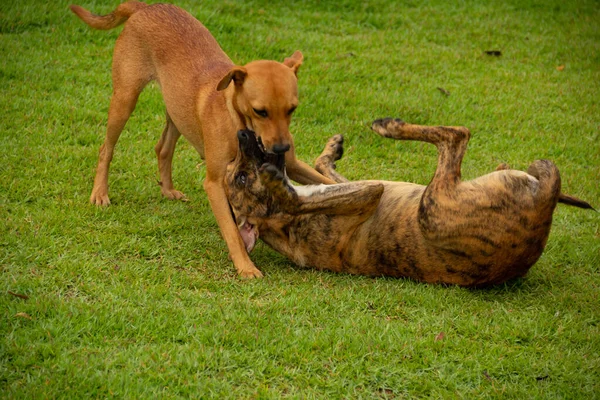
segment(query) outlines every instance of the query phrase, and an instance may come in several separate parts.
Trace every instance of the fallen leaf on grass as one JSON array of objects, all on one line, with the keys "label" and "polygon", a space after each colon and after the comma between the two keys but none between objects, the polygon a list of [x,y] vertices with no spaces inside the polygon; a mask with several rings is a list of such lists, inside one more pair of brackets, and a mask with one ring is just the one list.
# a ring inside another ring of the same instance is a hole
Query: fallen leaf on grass
[{"label": "fallen leaf on grass", "polygon": [[435,341],[440,341],[444,339],[445,335],[445,334],[443,331],[441,332],[437,335],[436,334]]},{"label": "fallen leaf on grass", "polygon": [[386,388],[381,388],[377,390],[380,392],[379,393],[384,395],[387,396],[392,396],[394,395],[394,391],[390,389]]},{"label": "fallen leaf on grass", "polygon": [[20,313],[15,314],[15,317],[19,317],[31,320],[34,319],[31,316],[26,313],[22,312],[18,312]]},{"label": "fallen leaf on grass", "polygon": [[483,373],[484,377],[488,380],[490,381],[492,380],[490,376],[487,371],[488,370],[484,370]]},{"label": "fallen leaf on grass", "polygon": [[565,65],[560,65],[555,68],[559,71],[563,71],[565,69]]},{"label": "fallen leaf on grass", "polygon": [[494,56],[501,56],[502,54],[500,50],[488,50],[486,51],[483,52],[487,55]]},{"label": "fallen leaf on grass", "polygon": [[437,87],[438,90],[443,94],[447,96],[451,95],[450,94],[450,92],[445,89],[441,87]]},{"label": "fallen leaf on grass", "polygon": [[10,291],[7,292],[13,296],[26,300],[29,298],[27,295],[17,293]]}]

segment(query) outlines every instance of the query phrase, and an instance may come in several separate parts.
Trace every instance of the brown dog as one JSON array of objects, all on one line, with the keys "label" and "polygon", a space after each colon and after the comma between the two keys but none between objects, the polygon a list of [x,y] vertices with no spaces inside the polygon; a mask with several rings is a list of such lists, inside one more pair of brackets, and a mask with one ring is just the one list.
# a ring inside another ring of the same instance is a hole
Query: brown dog
[{"label": "brown dog", "polygon": [[70,6],[71,10],[92,28],[105,30],[114,28],[127,21],[115,45],[113,60],[113,93],[109,109],[106,138],[100,150],[96,175],[90,201],[97,205],[108,205],[108,172],[115,145],[136,104],[139,94],[150,81],[158,80],[166,107],[166,126],[155,149],[158,159],[161,191],[164,196],[171,199],[180,199],[185,196],[172,186],[172,159],[177,140],[182,134],[206,161],[207,172],[204,187],[237,271],[242,277],[258,277],[262,275],[249,258],[228,206],[223,185],[226,167],[235,157],[237,150],[236,131],[248,127],[256,132],[263,149],[268,153],[284,153],[290,178],[302,183],[334,183],[304,163],[296,159],[292,137],[289,130],[291,116],[298,103],[296,75],[304,57],[298,51],[281,63],[273,61],[255,61],[243,66],[234,65],[205,27],[196,19],[180,8],[167,4],[148,5],[134,1],[120,4],[111,14],[99,17],[76,5]]},{"label": "brown dog", "polygon": [[[432,127],[407,124],[399,120],[386,119],[373,122],[372,129],[383,136],[403,140],[417,140],[436,144],[439,155],[436,173],[428,186],[402,182],[368,181],[315,186],[292,187],[282,172],[283,158],[264,157],[251,132],[239,131],[240,150],[234,162],[229,165],[227,175],[227,190],[232,208],[247,238],[261,237],[267,244],[299,265],[342,272],[380,276],[409,277],[423,282],[455,284],[465,286],[481,286],[500,283],[525,274],[541,255],[549,235],[553,212],[558,201],[583,208],[592,208],[589,204],[573,197],[561,194],[559,172],[551,161],[536,161],[529,168],[528,173],[508,169],[503,165],[497,171],[468,182],[461,182],[461,163],[471,133],[464,127]],[[342,155],[342,139],[339,135],[331,139],[317,162],[317,169],[334,180],[345,181],[335,170],[334,162]]]}]

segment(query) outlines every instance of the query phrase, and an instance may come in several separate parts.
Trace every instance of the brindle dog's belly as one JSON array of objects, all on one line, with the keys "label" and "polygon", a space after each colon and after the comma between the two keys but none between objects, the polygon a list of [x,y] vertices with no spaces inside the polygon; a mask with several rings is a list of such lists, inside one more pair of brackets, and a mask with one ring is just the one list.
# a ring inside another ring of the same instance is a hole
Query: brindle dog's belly
[{"label": "brindle dog's belly", "polygon": [[385,189],[376,212],[356,230],[349,243],[347,248],[342,257],[343,271],[351,273],[378,276],[413,277],[417,279],[423,266],[424,256],[423,251],[426,247],[425,240],[419,228],[417,218],[420,199],[426,186],[401,182],[384,182]]},{"label": "brindle dog's belly", "polygon": [[[531,192],[527,187],[515,194],[496,182],[505,172],[487,175],[483,181],[463,182],[453,194],[453,198],[446,209],[442,203],[437,211],[430,209],[420,211],[440,214],[430,215],[427,221],[438,220],[434,227],[423,224],[419,214],[420,199],[425,190],[424,186],[402,183],[387,183],[376,213],[358,228],[352,236],[342,257],[341,270],[350,273],[384,276],[408,277],[430,283],[442,282],[470,286],[493,284],[524,275],[539,258],[546,244],[551,222],[551,215],[541,215]],[[530,180],[528,175],[520,173],[513,177],[519,180]]]}]

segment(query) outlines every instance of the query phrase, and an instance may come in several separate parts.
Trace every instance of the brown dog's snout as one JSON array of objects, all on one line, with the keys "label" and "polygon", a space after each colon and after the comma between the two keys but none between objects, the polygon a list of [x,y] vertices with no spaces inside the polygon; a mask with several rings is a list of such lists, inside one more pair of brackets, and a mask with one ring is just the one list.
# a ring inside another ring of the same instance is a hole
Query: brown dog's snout
[{"label": "brown dog's snout", "polygon": [[267,138],[266,140],[262,140],[264,138],[257,135],[257,139],[260,146],[261,146],[265,153],[276,154],[283,154],[290,150],[291,146],[291,142],[285,139],[281,139],[274,143]]},{"label": "brown dog's snout", "polygon": [[272,148],[272,152],[276,154],[282,154],[286,152],[290,149],[290,144],[274,144]]}]

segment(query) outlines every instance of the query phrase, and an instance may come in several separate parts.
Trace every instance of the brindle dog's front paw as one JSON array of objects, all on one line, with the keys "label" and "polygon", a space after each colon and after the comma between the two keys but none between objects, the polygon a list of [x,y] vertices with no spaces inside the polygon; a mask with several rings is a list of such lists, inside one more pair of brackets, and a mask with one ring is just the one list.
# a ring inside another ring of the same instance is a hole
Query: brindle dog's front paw
[{"label": "brindle dog's front paw", "polygon": [[270,189],[272,189],[283,184],[284,178],[283,172],[278,169],[274,164],[264,163],[259,170],[261,182]]},{"label": "brindle dog's front paw", "polygon": [[337,134],[330,138],[327,143],[326,148],[323,153],[327,152],[331,157],[333,161],[337,161],[341,159],[343,155],[344,151],[343,145],[344,141],[343,135]]},{"label": "brindle dog's front paw", "polygon": [[284,173],[275,166],[267,163],[262,165],[259,171],[261,183],[265,186],[277,205],[281,209],[293,209],[296,205],[298,195],[285,179]]}]

